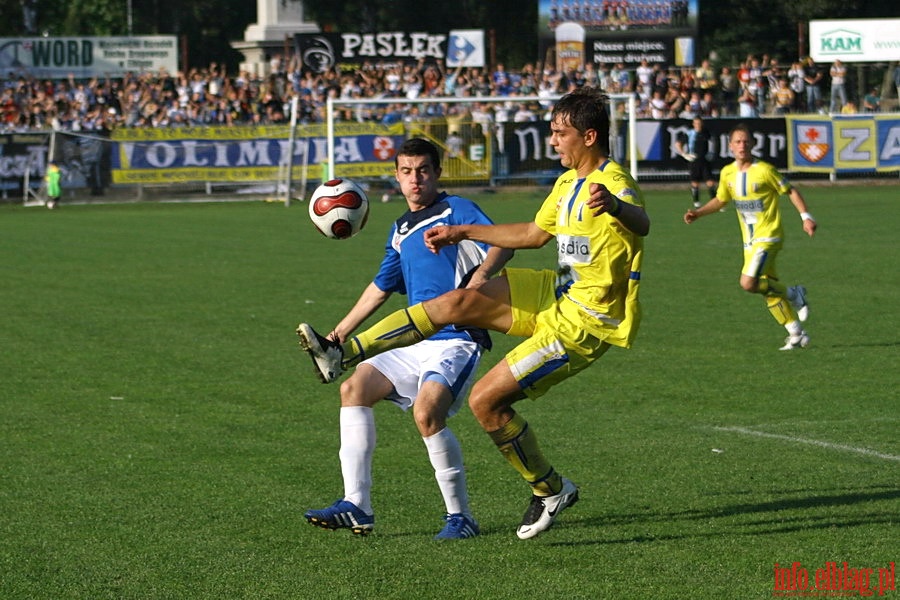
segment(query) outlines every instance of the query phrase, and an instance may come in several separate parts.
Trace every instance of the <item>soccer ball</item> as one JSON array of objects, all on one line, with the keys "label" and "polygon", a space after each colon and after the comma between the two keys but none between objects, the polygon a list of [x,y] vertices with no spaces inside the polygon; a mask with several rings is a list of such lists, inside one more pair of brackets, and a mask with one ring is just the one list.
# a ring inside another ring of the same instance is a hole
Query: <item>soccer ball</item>
[{"label": "soccer ball", "polygon": [[365,225],[369,214],[369,203],[367,195],[359,185],[348,179],[337,178],[323,183],[313,192],[309,204],[309,214],[311,220],[320,233],[331,239],[347,239],[360,232]]}]

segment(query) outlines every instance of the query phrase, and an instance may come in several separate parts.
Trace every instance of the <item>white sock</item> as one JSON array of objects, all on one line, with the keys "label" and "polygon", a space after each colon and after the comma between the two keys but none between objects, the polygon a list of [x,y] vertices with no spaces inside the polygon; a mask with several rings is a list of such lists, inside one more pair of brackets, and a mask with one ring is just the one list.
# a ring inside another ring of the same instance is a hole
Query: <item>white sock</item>
[{"label": "white sock", "polygon": [[790,336],[795,337],[800,336],[803,332],[802,325],[800,321],[793,321],[784,325]]},{"label": "white sock", "polygon": [[372,457],[376,442],[376,433],[373,409],[369,407],[354,406],[340,408],[340,434],[341,444],[339,454],[344,485],[344,499],[351,502],[368,514],[373,514],[371,503],[372,471]]},{"label": "white sock", "polygon": [[435,471],[435,477],[444,500],[447,513],[452,514],[461,513],[471,517],[468,501],[465,472],[463,462],[461,446],[450,428],[445,428],[438,433],[428,437],[422,437],[428,451],[430,461]]}]

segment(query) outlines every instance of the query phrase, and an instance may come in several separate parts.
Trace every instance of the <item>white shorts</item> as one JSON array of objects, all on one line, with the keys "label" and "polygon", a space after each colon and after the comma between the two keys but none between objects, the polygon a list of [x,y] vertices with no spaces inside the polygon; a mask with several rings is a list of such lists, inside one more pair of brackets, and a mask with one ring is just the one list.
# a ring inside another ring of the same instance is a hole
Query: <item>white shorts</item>
[{"label": "white shorts", "polygon": [[425,340],[408,347],[398,348],[375,356],[362,362],[373,367],[381,373],[392,383],[394,390],[386,399],[396,404],[404,410],[408,410],[414,403],[420,387],[426,381],[437,381],[449,387],[454,399],[447,416],[453,416],[460,408],[474,382],[477,369],[483,351],[482,347],[474,342],[456,339],[450,340],[441,340]]}]

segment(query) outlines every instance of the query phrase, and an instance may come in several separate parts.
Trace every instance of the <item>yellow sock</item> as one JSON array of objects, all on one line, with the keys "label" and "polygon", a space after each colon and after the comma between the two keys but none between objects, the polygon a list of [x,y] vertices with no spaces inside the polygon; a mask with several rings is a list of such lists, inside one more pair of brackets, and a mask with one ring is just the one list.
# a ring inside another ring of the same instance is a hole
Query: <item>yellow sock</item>
[{"label": "yellow sock", "polygon": [[785,297],[767,296],[766,299],[768,309],[777,322],[784,326],[799,319],[793,306]]},{"label": "yellow sock", "polygon": [[524,419],[519,414],[515,414],[513,418],[501,429],[489,433],[492,440],[506,459],[523,477],[532,487],[534,494],[540,496],[549,496],[559,493],[562,488],[561,478],[541,452],[536,435]]},{"label": "yellow sock", "polygon": [[765,296],[768,309],[778,323],[783,326],[798,319],[796,312],[792,305],[787,298],[787,287],[778,280],[765,277],[760,279],[759,292]]},{"label": "yellow sock", "polygon": [[395,348],[411,345],[431,336],[438,330],[428,317],[421,303],[396,311],[343,344],[344,358],[342,362],[344,368],[349,368],[370,357]]}]

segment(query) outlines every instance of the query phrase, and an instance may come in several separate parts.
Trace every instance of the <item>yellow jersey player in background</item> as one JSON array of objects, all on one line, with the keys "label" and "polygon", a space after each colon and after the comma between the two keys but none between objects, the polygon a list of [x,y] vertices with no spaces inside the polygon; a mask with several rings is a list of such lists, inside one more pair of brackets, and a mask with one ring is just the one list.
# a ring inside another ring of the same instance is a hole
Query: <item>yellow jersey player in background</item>
[{"label": "yellow jersey player in background", "polygon": [[[607,97],[598,90],[584,87],[567,94],[556,103],[552,113],[550,142],[567,171],[559,178],[533,221],[509,224],[449,226],[436,219],[424,237],[434,252],[469,239],[493,246],[466,289],[455,290],[393,314],[342,345],[321,336],[303,322],[298,328],[301,346],[309,352],[323,380],[334,379],[359,360],[398,346],[415,343],[451,323],[475,326],[527,338],[474,384],[469,401],[473,414],[505,458],[531,487],[532,499],[516,532],[520,539],[531,538],[550,528],[562,510],[578,501],[578,489],[572,481],[558,473],[540,449],[534,430],[512,406],[521,399],[541,397],[554,385],[580,372],[602,356],[611,346],[630,347],[641,319],[638,297],[643,240],[650,230],[642,193],[630,175],[609,158],[609,118]],[[506,268],[496,277],[505,260],[500,249],[540,248],[556,237],[559,269],[542,270]]]},{"label": "yellow jersey player in background", "polygon": [[743,238],[744,257],[740,280],[741,288],[748,292],[763,295],[769,310],[777,322],[786,328],[788,335],[781,350],[804,348],[809,344],[809,337],[803,326],[809,313],[805,287],[800,285],[788,287],[779,280],[776,269],[776,258],[783,245],[783,230],[779,200],[781,195],[786,195],[800,214],[804,231],[812,237],[816,230],[816,224],[801,193],[795,188],[769,163],[755,159],[752,155],[753,138],[748,128],[741,123],[730,132],[729,145],[735,160],[721,170],[716,196],[700,208],[687,211],[684,216],[685,223],[690,224],[699,218],[717,212],[728,203],[734,202]]}]

